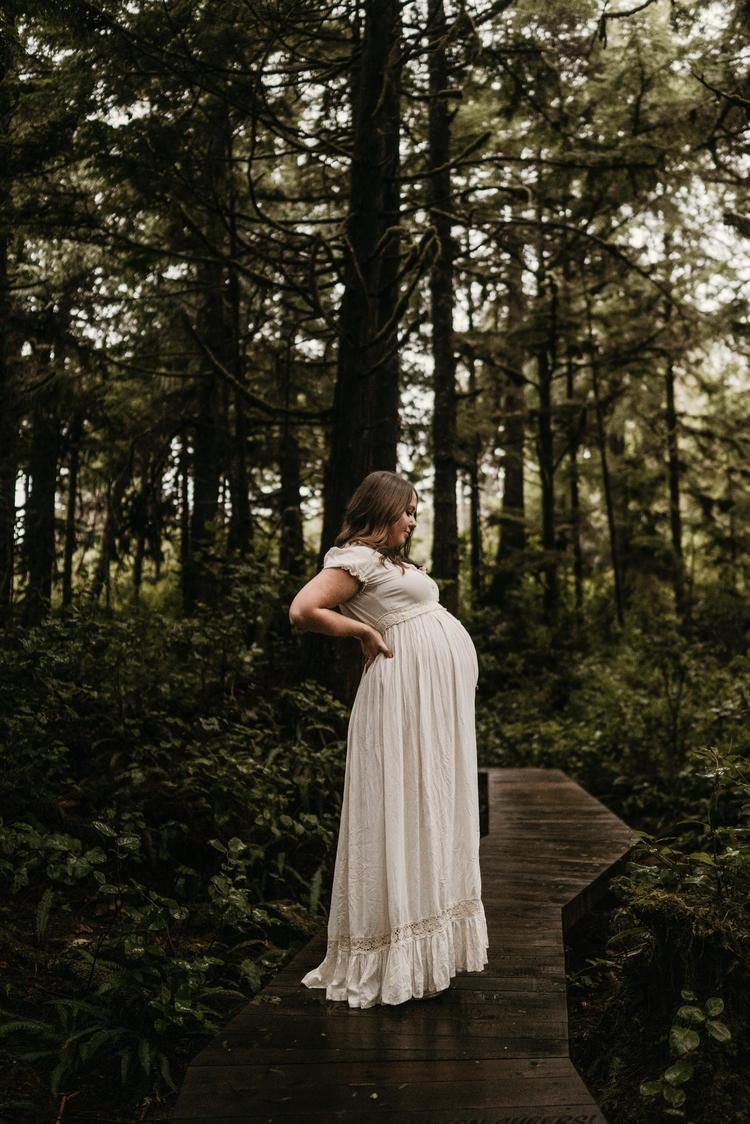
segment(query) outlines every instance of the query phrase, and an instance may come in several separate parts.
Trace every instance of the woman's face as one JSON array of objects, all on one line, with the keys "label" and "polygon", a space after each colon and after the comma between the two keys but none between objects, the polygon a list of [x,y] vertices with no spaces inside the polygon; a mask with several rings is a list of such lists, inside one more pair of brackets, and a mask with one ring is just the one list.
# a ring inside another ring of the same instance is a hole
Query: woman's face
[{"label": "woman's face", "polygon": [[416,525],[417,503],[417,497],[413,493],[410,502],[407,508],[395,522],[391,525],[389,534],[388,545],[392,547],[399,547],[406,543],[410,537]]}]

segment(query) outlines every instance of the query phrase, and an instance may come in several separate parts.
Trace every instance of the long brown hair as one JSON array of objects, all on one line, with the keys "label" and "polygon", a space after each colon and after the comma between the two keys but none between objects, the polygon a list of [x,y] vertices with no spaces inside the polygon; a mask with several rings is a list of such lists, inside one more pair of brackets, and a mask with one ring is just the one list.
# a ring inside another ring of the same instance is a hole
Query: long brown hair
[{"label": "long brown hair", "polygon": [[399,519],[410,503],[413,495],[419,499],[417,491],[409,481],[395,473],[385,470],[379,470],[370,473],[362,480],[348,501],[340,529],[334,541],[334,546],[342,546],[350,542],[356,542],[371,546],[381,554],[382,558],[389,558],[404,572],[404,561],[422,569],[420,565],[409,558],[410,536],[405,543],[395,547],[385,546],[390,526]]}]

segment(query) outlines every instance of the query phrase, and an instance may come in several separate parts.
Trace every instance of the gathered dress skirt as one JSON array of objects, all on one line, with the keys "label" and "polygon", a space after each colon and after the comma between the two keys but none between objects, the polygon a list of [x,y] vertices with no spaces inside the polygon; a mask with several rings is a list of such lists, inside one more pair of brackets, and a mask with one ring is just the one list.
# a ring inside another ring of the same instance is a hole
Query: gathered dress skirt
[{"label": "gathered dress skirt", "polygon": [[482,903],[479,858],[480,838],[475,713],[478,667],[475,647],[465,627],[438,601],[423,601],[389,615],[381,621],[384,638],[394,653],[391,659],[379,654],[362,676],[350,715],[343,795],[324,960],[300,980],[309,988],[326,988],[326,999],[345,1001],[354,1008],[397,1003],[447,988],[458,971],[481,971],[487,963],[487,927]]}]

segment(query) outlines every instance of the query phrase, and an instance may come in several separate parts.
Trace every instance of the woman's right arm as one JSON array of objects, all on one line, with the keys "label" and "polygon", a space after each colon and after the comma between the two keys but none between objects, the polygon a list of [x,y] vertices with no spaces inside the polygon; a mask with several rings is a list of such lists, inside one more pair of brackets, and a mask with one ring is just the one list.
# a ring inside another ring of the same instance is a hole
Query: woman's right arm
[{"label": "woman's right arm", "polygon": [[327,567],[314,576],[296,595],[289,608],[289,620],[294,629],[301,632],[309,631],[334,636],[351,636],[359,639],[365,660],[366,670],[379,653],[390,659],[393,654],[380,632],[363,622],[355,620],[335,611],[335,607],[347,601],[358,592],[360,583],[354,576],[344,569],[336,567]]},{"label": "woman's right arm", "polygon": [[364,623],[354,620],[334,611],[336,606],[349,600],[358,592],[360,585],[358,579],[344,569],[333,567],[328,567],[319,572],[296,594],[289,608],[289,620],[294,629],[301,632],[310,631],[335,636],[353,636],[359,638],[374,630]]}]

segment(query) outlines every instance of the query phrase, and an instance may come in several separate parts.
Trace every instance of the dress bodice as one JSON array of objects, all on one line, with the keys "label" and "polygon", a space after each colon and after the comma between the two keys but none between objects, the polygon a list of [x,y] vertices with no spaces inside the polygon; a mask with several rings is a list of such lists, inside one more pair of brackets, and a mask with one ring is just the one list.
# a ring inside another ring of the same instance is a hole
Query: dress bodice
[{"label": "dress bodice", "polygon": [[336,567],[345,569],[360,581],[360,588],[350,599],[339,606],[343,614],[372,626],[382,633],[391,625],[425,612],[440,610],[447,611],[439,602],[439,589],[436,583],[427,573],[407,562],[403,572],[395,562],[385,558],[375,549],[364,544],[348,544],[342,547],[331,547],[324,557],[323,568]]}]

